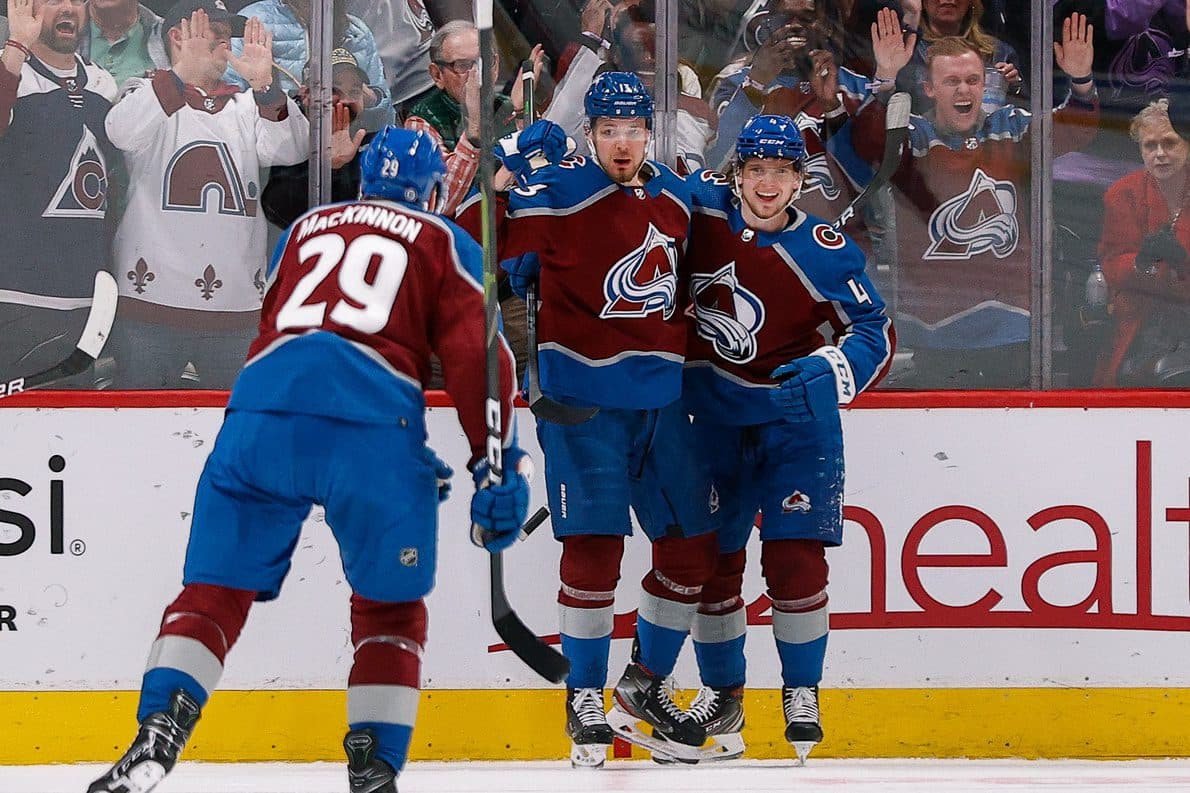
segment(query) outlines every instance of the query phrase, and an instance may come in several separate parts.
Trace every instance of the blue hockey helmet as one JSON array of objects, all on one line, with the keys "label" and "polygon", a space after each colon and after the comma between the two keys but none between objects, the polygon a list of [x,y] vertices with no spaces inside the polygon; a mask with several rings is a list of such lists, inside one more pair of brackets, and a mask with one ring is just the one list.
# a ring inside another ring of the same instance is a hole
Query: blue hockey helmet
[{"label": "blue hockey helmet", "polygon": [[360,161],[361,184],[360,197],[388,199],[427,208],[434,189],[442,185],[446,172],[446,167],[435,141],[422,130],[414,131],[388,124],[378,132],[365,150]]},{"label": "blue hockey helmet", "polygon": [[735,157],[738,164],[754,158],[788,159],[794,162],[800,171],[804,166],[806,149],[803,137],[795,122],[787,115],[755,115],[744,125],[737,138]]},{"label": "blue hockey helmet", "polygon": [[638,75],[631,72],[604,72],[596,77],[586,92],[584,103],[586,116],[592,120],[599,117],[626,118],[640,117],[645,119],[651,129],[654,109],[654,102],[648,90]]}]

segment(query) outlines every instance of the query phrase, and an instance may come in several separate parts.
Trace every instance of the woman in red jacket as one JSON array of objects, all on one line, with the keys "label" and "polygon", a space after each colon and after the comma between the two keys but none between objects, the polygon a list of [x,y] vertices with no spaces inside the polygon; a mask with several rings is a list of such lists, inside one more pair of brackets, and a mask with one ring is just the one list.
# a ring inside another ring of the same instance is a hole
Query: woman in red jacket
[{"label": "woman in red jacket", "polygon": [[1170,120],[1168,100],[1157,100],[1140,111],[1131,123],[1131,137],[1138,142],[1144,168],[1117,181],[1105,194],[1105,230],[1100,247],[1102,265],[1112,293],[1111,305],[1115,326],[1112,348],[1106,351],[1095,374],[1097,386],[1169,386],[1190,384],[1190,211],[1190,201],[1190,144],[1174,130]]}]

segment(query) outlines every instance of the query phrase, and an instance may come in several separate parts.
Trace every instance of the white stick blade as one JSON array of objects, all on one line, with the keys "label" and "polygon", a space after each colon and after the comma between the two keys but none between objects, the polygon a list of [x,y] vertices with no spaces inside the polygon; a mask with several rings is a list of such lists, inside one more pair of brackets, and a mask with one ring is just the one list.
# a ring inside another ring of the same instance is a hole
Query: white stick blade
[{"label": "white stick blade", "polygon": [[911,109],[911,98],[907,92],[896,92],[889,100],[886,110],[886,130],[906,128],[908,126]]},{"label": "white stick blade", "polygon": [[118,297],[118,287],[113,277],[105,271],[96,272],[92,305],[84,328],[79,341],[76,346],[91,357],[97,359],[109,336],[114,320]]}]

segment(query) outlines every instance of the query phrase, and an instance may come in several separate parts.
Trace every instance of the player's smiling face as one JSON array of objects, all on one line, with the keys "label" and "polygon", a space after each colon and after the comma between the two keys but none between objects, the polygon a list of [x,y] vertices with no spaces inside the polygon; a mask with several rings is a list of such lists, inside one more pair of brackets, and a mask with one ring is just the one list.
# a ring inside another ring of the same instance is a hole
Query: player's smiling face
[{"label": "player's smiling face", "polygon": [[56,2],[48,2],[43,1],[35,4],[35,12],[43,15],[40,41],[55,52],[66,54],[75,52],[77,48],[79,32],[81,28],[86,6],[75,5],[68,0],[60,0]]},{"label": "player's smiling face", "polygon": [[591,130],[591,137],[597,159],[602,168],[612,180],[620,184],[629,184],[635,180],[644,161],[650,134],[646,120],[638,117],[628,118],[616,118],[602,117],[596,119]]},{"label": "player's smiling face", "polygon": [[973,131],[979,122],[981,102],[984,88],[984,67],[981,58],[974,52],[966,52],[961,55],[947,55],[935,57],[932,62],[924,88],[927,96],[935,101],[935,111],[937,127],[940,132],[964,134]]},{"label": "player's smiling face", "polygon": [[784,159],[754,158],[743,163],[738,175],[740,196],[742,200],[745,219],[751,225],[761,225],[766,230],[776,230],[782,227],[786,221],[784,214],[802,181],[802,175],[792,160]]}]

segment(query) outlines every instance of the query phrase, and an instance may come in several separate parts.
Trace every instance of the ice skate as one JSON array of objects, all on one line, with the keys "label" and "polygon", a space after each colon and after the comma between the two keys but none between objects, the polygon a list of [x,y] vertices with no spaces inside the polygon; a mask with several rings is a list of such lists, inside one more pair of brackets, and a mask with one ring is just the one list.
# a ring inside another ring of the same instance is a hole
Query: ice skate
[{"label": "ice skate", "polygon": [[782,687],[782,705],[786,723],[785,738],[794,748],[800,763],[804,765],[806,759],[816,744],[823,740],[823,732],[820,721],[818,686],[811,687]]},{"label": "ice skate", "polygon": [[[744,726],[743,702],[743,687],[718,688],[703,686],[697,695],[688,712],[695,722],[703,726],[708,739],[722,750],[707,759],[719,761],[735,759],[742,756],[745,747],[740,733]],[[668,755],[655,753],[653,761],[663,764],[673,763],[674,759]],[[662,737],[655,731],[653,737]]]},{"label": "ice skate", "polygon": [[88,793],[149,793],[174,767],[200,716],[199,704],[187,693],[180,689],[171,694],[167,711],[150,714],[145,718],[130,748],[110,770],[88,787]]},{"label": "ice skate", "polygon": [[576,768],[600,768],[604,765],[608,748],[612,745],[614,734],[608,723],[604,710],[602,690],[597,688],[580,688],[567,690],[567,712],[566,733],[572,739],[571,754],[571,765]]},{"label": "ice skate", "polygon": [[397,793],[396,781],[396,773],[390,765],[376,757],[377,744],[374,731],[370,729],[361,729],[348,732],[343,743],[347,758],[350,793]]},{"label": "ice skate", "polygon": [[[636,661],[629,664],[614,690],[614,704],[607,716],[609,726],[626,740],[660,754],[668,755],[681,762],[695,763],[702,759],[701,747],[706,737],[705,728],[697,723],[675,704],[663,678],[652,673]],[[652,730],[638,726],[642,722],[650,726]]]}]

